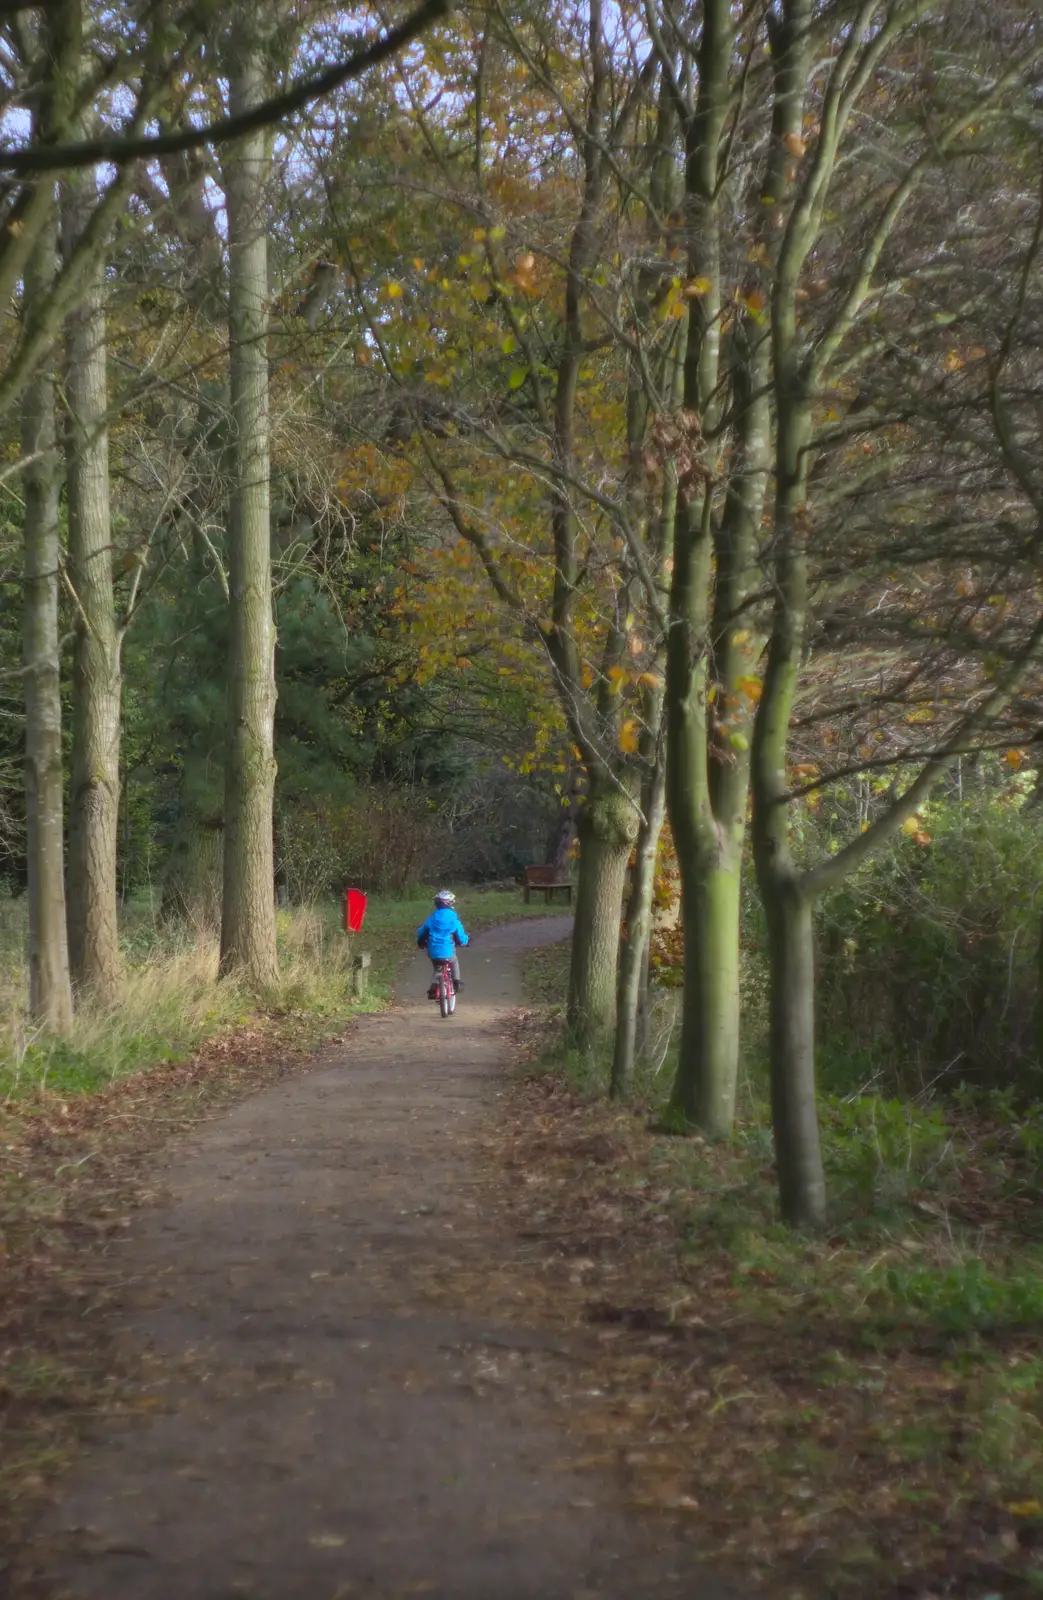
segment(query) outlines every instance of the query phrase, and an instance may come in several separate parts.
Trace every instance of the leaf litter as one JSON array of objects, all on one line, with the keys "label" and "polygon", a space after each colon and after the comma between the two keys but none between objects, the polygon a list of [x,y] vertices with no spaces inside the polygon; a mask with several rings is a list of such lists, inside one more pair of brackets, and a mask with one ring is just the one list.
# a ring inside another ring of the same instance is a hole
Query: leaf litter
[{"label": "leaf litter", "polygon": [[[745,1261],[733,1233],[714,1238],[715,1207],[749,1178],[749,1159],[661,1134],[640,1114],[584,1097],[556,1070],[522,1073],[481,1153],[490,1200],[521,1246],[502,1271],[494,1265],[457,1289],[484,1303],[525,1300],[527,1317],[573,1336],[573,1361],[548,1368],[548,1381],[577,1441],[576,1456],[621,1472],[634,1506],[689,1526],[700,1559],[719,1571],[792,1600],[870,1595],[897,1600],[1019,1600],[1043,1591],[1043,1511],[1035,1493],[1043,1482],[1043,1422],[1036,1400],[1038,1335],[1022,1328],[989,1343],[940,1337],[922,1323],[880,1320],[866,1298],[867,1245],[845,1239],[802,1242],[804,1279],[793,1273],[794,1247],[780,1238],[776,1271],[771,1237]],[[547,1040],[539,1012],[521,1012],[515,1019],[515,1049],[531,1056]],[[1006,1449],[995,1437],[1007,1402],[998,1370],[1034,1403],[1006,1419]],[[762,1161],[758,1181],[771,1185],[770,1163]]]}]

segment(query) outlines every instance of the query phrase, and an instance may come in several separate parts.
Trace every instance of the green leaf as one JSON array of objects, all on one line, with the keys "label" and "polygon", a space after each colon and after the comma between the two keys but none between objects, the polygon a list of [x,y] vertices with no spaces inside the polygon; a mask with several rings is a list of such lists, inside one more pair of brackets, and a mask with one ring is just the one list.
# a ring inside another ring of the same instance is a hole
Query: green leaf
[{"label": "green leaf", "polygon": [[509,389],[513,391],[519,389],[526,380],[528,376],[528,369],[524,367],[516,367],[510,371],[509,380]]}]

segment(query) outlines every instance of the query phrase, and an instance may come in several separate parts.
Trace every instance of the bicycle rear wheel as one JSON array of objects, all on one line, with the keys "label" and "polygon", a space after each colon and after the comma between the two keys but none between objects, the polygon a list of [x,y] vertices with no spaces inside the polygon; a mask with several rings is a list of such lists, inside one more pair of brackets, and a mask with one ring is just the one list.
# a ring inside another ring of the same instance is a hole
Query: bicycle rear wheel
[{"label": "bicycle rear wheel", "polygon": [[449,1016],[455,1004],[452,979],[448,967],[443,964],[439,977],[439,1000],[441,1017],[445,1018]]}]

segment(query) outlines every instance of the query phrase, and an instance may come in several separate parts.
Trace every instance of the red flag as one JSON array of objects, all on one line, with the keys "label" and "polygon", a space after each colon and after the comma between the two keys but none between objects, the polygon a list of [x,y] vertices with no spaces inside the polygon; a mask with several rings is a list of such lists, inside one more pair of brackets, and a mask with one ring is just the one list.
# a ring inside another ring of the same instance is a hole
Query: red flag
[{"label": "red flag", "polygon": [[367,895],[357,888],[347,888],[344,895],[343,920],[345,931],[356,933],[362,929],[367,907]]}]

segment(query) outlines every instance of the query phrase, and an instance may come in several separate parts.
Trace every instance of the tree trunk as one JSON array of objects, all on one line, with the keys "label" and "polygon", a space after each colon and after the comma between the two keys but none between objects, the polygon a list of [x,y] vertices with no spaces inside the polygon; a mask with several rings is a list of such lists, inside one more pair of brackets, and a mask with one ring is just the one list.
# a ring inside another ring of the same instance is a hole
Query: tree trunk
[{"label": "tree trunk", "polygon": [[[227,190],[230,277],[229,281],[233,483],[229,533],[230,643],[221,953],[222,972],[240,971],[256,990],[272,985],[278,977],[275,922],[273,820],[274,781],[275,636],[271,589],[268,380],[267,359],[268,289],[264,132],[246,137],[230,155]],[[233,115],[249,110],[264,97],[262,52],[248,25],[233,29],[230,66],[230,107]]]},{"label": "tree trunk", "polygon": [[723,831],[715,852],[705,852],[700,870],[688,870],[681,879],[684,933],[684,983],[679,1068],[671,1096],[671,1109],[687,1126],[696,1127],[710,1139],[730,1138],[734,1122],[739,1044],[739,939],[742,839],[727,838]]},{"label": "tree trunk", "polygon": [[585,1051],[609,1034],[615,1018],[617,971],[622,907],[627,865],[637,830],[637,815],[627,795],[603,779],[592,779],[590,795],[579,817],[580,865],[573,936],[567,1018],[569,1041]]},{"label": "tree trunk", "polygon": [[[68,1032],[73,1020],[67,941],[64,878],[63,789],[58,618],[59,547],[59,482],[56,447],[54,374],[50,361],[45,361],[24,391],[21,442],[24,457],[35,458],[25,470],[24,531],[25,550],[23,644],[26,725],[25,764],[29,930],[30,1013],[34,1021],[56,1032]],[[23,304],[25,334],[32,336],[38,315],[45,310],[56,267],[56,217],[54,211],[33,248],[26,270]]]},{"label": "tree trunk", "polygon": [[709,585],[712,554],[707,505],[697,527],[692,513],[676,548],[672,602],[673,627],[668,646],[667,687],[669,815],[678,859],[685,944],[681,1044],[670,1107],[683,1122],[713,1138],[727,1138],[732,1131],[738,1067],[739,1022],[738,938],[747,766],[741,752],[713,752],[713,760],[723,768],[714,782],[710,768],[715,728],[708,714],[712,688],[723,698],[721,687],[708,682]]},{"label": "tree trunk", "polygon": [[626,937],[622,947],[617,1005],[615,1042],[610,1089],[613,1097],[624,1097],[628,1092],[633,1076],[637,1044],[638,1023],[643,998],[647,1007],[647,976],[657,849],[664,818],[666,777],[665,751],[659,751],[645,798],[644,814],[638,834],[626,920]]},{"label": "tree trunk", "polygon": [[762,863],[759,878],[767,924],[770,971],[770,1053],[772,1115],[781,1207],[784,1220],[792,1226],[822,1226],[826,1219],[825,1181],[821,1155],[816,1099],[814,1049],[814,976],[812,906],[795,881]]},{"label": "tree trunk", "polygon": [[[108,469],[106,326],[103,293],[103,264],[99,260],[86,297],[67,323],[66,435],[69,571],[77,606],[73,678],[73,727],[70,795],[68,917],[69,952],[74,983],[106,1002],[115,998],[119,974],[116,882],[121,694],[121,641],[114,611]],[[63,220],[63,246],[71,256],[90,210],[90,185],[80,174],[70,178]]]},{"label": "tree trunk", "polygon": [[1037,966],[1037,980],[1035,1019],[1035,1045],[1036,1067],[1038,1072],[1043,1072],[1043,917],[1041,917],[1038,925],[1036,958]]}]

